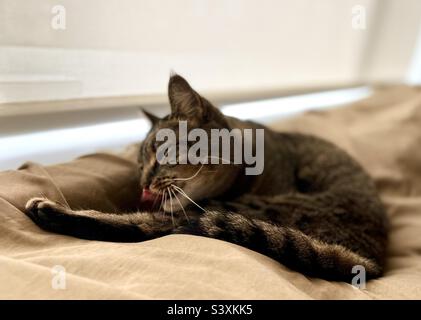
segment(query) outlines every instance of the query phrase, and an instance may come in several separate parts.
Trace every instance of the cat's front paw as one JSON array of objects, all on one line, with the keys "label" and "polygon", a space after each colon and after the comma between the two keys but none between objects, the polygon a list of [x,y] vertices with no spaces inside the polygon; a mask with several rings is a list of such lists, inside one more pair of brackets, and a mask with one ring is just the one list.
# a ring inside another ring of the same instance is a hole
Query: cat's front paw
[{"label": "cat's front paw", "polygon": [[64,215],[66,215],[69,209],[62,205],[56,202],[47,199],[45,198],[37,197],[31,199],[26,203],[25,210],[26,215],[32,220],[39,226],[44,229],[50,230]]}]

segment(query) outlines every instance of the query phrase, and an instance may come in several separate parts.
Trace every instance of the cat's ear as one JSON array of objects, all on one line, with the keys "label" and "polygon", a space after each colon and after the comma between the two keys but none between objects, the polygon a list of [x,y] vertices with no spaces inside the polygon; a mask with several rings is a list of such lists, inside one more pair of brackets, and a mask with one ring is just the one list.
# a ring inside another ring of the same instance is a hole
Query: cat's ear
[{"label": "cat's ear", "polygon": [[145,110],[142,107],[141,110],[143,113],[148,119],[151,122],[152,126],[153,126],[158,123],[161,119]]},{"label": "cat's ear", "polygon": [[177,117],[186,119],[187,120],[204,120],[209,111],[209,103],[196,92],[189,84],[184,78],[176,74],[172,74],[169,81],[168,88],[168,94],[171,107],[171,114]]}]

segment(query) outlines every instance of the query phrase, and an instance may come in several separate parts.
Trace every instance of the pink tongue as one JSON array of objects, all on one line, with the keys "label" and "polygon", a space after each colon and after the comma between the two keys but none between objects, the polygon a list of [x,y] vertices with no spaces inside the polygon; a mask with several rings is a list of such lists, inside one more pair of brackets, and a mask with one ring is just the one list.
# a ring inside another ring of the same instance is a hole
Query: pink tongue
[{"label": "pink tongue", "polygon": [[144,188],[142,192],[142,197],[141,195],[142,201],[152,201],[156,199],[156,195],[148,189]]},{"label": "pink tongue", "polygon": [[141,208],[145,210],[152,210],[155,205],[155,207],[160,204],[158,203],[161,201],[158,201],[160,197],[155,193],[146,188],[145,187],[142,191],[141,198]]}]

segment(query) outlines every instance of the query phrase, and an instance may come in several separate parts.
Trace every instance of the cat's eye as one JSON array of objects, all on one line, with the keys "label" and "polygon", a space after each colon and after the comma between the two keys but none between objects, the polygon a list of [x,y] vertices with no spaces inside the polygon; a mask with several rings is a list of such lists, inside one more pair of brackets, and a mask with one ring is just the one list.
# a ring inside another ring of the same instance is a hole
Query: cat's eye
[{"label": "cat's eye", "polygon": [[154,142],[151,142],[150,146],[152,150],[152,151],[156,152],[156,150],[157,150],[159,146],[157,141],[152,141]]}]

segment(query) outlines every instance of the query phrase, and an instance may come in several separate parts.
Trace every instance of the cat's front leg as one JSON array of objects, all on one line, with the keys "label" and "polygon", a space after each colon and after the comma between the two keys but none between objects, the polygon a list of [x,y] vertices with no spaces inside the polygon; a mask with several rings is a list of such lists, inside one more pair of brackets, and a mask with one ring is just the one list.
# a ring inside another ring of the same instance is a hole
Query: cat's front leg
[{"label": "cat's front leg", "polygon": [[26,203],[25,210],[26,215],[34,222],[43,229],[53,231],[55,231],[50,229],[56,229],[58,222],[64,223],[66,219],[71,213],[71,209],[57,202],[52,201],[45,198],[40,197],[36,197],[31,199]]},{"label": "cat's front leg", "polygon": [[[84,239],[110,241],[123,242],[136,242],[151,239],[171,233],[174,226],[171,218],[160,213],[142,212],[123,214],[104,213],[92,210],[82,210],[76,211],[56,202],[43,198],[33,198],[27,202],[26,209],[26,214],[40,227],[45,230],[57,233],[73,236]],[[177,225],[183,222],[176,220]]]}]

